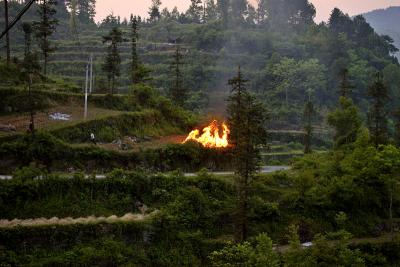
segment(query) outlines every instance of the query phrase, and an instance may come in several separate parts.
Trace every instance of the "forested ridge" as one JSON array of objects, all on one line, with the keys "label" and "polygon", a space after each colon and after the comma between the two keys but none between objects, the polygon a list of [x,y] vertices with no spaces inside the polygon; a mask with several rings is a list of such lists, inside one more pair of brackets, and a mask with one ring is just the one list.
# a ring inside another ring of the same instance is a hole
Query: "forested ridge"
[{"label": "forested ridge", "polygon": [[[399,24],[400,17],[399,19],[400,7],[393,6],[385,9],[379,9],[368,12],[363,15],[375,30],[379,33],[388,35],[392,37],[394,41],[394,44],[398,47],[400,43],[400,33],[398,29],[395,25]],[[399,57],[399,54],[396,55]]]}]

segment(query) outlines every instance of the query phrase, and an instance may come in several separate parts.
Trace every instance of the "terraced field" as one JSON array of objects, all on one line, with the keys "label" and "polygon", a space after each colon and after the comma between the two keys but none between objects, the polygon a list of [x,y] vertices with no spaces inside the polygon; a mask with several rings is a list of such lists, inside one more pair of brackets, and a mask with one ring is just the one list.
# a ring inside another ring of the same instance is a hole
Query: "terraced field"
[{"label": "terraced field", "polygon": [[[38,129],[45,130],[50,130],[64,127],[72,125],[84,121],[84,107],[74,104],[72,105],[68,105],[53,107],[43,112],[38,112],[35,116],[35,125]],[[27,113],[23,114],[16,114],[12,115],[0,116],[0,124],[7,125],[11,125],[15,126],[17,133],[24,132],[27,130],[29,123],[30,119],[30,115]],[[94,106],[88,106],[88,115],[87,120],[91,120],[98,119],[111,116],[119,115],[124,112],[108,109],[99,108]],[[70,116],[68,120],[61,120],[53,119],[49,116],[57,113],[65,114]]]}]

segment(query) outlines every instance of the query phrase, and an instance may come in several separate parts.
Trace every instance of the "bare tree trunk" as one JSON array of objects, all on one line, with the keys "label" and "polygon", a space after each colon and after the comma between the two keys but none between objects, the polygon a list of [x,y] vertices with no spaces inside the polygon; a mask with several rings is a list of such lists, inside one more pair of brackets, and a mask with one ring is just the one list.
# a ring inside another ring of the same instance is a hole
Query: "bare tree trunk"
[{"label": "bare tree trunk", "polygon": [[390,201],[389,210],[390,230],[391,239],[393,240],[394,239],[393,232],[394,232],[393,229],[393,215],[392,211],[393,199],[393,191],[391,188],[390,193]]},{"label": "bare tree trunk", "polygon": [[[47,45],[47,38],[48,38],[46,33],[45,32],[43,39],[44,37],[43,43],[44,41],[44,48],[45,46],[43,53],[44,51],[44,77],[46,83],[47,81],[47,62],[48,58]],[[46,8],[47,4],[46,0],[44,0],[43,3],[43,20],[44,22],[47,15]]]},{"label": "bare tree trunk", "polygon": [[44,59],[44,78],[46,82],[47,80],[47,57],[45,54]]},{"label": "bare tree trunk", "polygon": [[288,89],[286,86],[285,91],[285,103],[287,107],[288,105]]},{"label": "bare tree trunk", "polygon": [[[9,31],[7,31],[6,36],[6,59],[7,65],[9,65],[11,60],[10,51],[10,40]],[[9,24],[8,4],[8,0],[4,0],[5,10],[5,26],[6,30]]]},{"label": "bare tree trunk", "polygon": [[31,93],[32,79],[32,75],[30,72],[29,77],[28,84],[30,107],[30,128],[31,134],[34,134],[35,128],[34,117],[34,113],[32,99]]},{"label": "bare tree trunk", "polygon": [[244,241],[246,239],[247,235],[247,211],[248,207],[247,198],[247,178],[241,177],[238,178],[240,179],[244,179],[243,181],[239,182],[238,195],[238,205],[235,223],[235,242],[240,243]]},{"label": "bare tree trunk", "polygon": [[114,77],[112,77],[111,80],[111,95],[115,94],[114,93]]}]

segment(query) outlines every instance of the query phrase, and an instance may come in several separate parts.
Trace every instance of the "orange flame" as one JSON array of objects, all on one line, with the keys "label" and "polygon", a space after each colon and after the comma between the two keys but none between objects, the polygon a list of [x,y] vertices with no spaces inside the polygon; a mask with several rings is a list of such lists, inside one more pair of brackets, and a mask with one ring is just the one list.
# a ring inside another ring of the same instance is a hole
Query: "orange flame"
[{"label": "orange flame", "polygon": [[220,136],[220,130],[215,119],[210,125],[202,129],[202,133],[200,136],[200,131],[197,129],[191,131],[183,143],[190,141],[195,141],[201,144],[205,147],[212,148],[223,148],[228,147],[229,143],[228,138],[230,131],[226,124],[222,122],[222,136]]}]

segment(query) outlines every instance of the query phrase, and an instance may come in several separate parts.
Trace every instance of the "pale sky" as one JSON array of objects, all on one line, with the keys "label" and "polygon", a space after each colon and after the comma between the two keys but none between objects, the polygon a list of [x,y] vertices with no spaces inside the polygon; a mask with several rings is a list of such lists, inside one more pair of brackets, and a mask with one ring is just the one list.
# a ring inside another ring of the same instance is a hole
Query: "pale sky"
[{"label": "pale sky", "polygon": [[[316,21],[318,22],[327,20],[331,11],[334,7],[338,7],[346,13],[352,16],[375,9],[384,8],[391,6],[400,6],[400,0],[310,0],[315,6],[317,10],[317,14]],[[147,17],[148,9],[151,3],[151,0],[97,0],[97,13],[96,20],[99,21],[112,12],[116,15],[123,17],[129,17],[131,13]],[[190,0],[162,0],[162,8],[167,6],[170,10],[176,5],[180,11],[185,11],[188,7],[190,3]],[[255,4],[256,0],[249,0]]]}]

